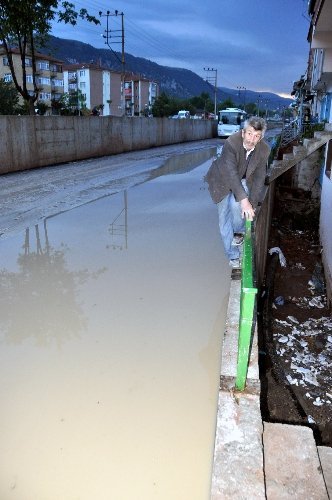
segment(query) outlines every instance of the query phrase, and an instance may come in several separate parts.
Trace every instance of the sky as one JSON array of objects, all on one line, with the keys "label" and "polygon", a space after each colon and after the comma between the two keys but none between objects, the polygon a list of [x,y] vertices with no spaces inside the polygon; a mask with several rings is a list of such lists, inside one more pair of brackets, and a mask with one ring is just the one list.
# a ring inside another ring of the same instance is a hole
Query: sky
[{"label": "sky", "polygon": [[[107,2],[100,0],[72,0],[77,9],[84,8],[100,19],[101,25],[96,26],[84,21],[73,27],[58,23],[53,24],[52,34],[62,38],[79,40],[98,48],[109,48],[105,44],[106,16],[98,13],[106,14],[107,10],[112,14],[123,11],[125,52],[148,59],[161,65],[188,69],[205,78],[213,79],[217,76],[217,87],[240,88],[262,92],[269,91],[288,97],[292,90],[293,82],[306,72],[309,50],[307,36],[310,24],[307,9],[308,0],[128,0],[116,0]],[[121,35],[121,15],[109,17],[109,27],[113,32],[114,42],[122,40],[115,35]],[[121,51],[121,43],[111,43],[112,50]],[[204,68],[209,68],[214,71],[205,71]]]}]

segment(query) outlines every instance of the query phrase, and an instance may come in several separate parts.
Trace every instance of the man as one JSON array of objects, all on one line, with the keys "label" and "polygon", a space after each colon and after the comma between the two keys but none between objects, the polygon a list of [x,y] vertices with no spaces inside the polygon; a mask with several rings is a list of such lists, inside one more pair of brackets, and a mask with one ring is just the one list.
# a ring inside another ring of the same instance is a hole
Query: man
[{"label": "man", "polygon": [[262,140],[266,130],[266,123],[263,118],[252,117],[245,121],[243,129],[229,137],[225,142],[220,157],[214,161],[206,176],[211,196],[218,208],[220,231],[225,251],[232,268],[240,267],[240,246],[243,240],[243,234],[245,230],[245,218],[253,220],[256,208],[262,197],[268,159],[270,152],[270,147]]}]

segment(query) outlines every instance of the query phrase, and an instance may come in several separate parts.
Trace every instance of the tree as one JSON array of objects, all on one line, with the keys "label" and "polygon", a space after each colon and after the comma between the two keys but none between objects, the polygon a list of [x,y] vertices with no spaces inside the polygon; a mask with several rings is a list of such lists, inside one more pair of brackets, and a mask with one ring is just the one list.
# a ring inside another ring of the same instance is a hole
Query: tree
[{"label": "tree", "polygon": [[257,108],[256,104],[251,102],[251,103],[246,104],[246,112],[251,115],[256,115],[257,113]]},{"label": "tree", "polygon": [[[51,29],[51,24],[56,18],[60,22],[73,25],[77,23],[78,18],[84,19],[95,24],[100,24],[99,20],[89,14],[85,8],[75,12],[75,5],[65,0],[0,0],[0,40],[4,47],[13,79],[14,84],[18,92],[29,105],[30,114],[34,114],[34,104],[38,98],[39,91],[36,78],[36,50],[44,44]],[[22,84],[18,78],[13,63],[12,48],[18,49],[20,54],[22,74]],[[27,74],[26,69],[26,60],[27,56],[31,57],[32,68],[33,92],[28,92],[26,78]]]},{"label": "tree", "polygon": [[177,113],[178,109],[178,105],[175,99],[170,97],[164,92],[162,92],[155,101],[152,108],[152,112],[153,116],[158,117],[170,116]]},{"label": "tree", "polygon": [[231,98],[228,98],[222,102],[221,103],[218,107],[219,110],[225,109],[229,107],[234,108],[232,107],[236,107],[234,103]]},{"label": "tree", "polygon": [[18,112],[19,96],[18,92],[12,82],[6,82],[2,79],[0,79],[0,115],[10,115],[17,114]]},{"label": "tree", "polygon": [[205,113],[212,112],[213,112],[214,108],[214,104],[211,99],[210,95],[206,92],[201,92],[200,96],[196,96],[190,99],[190,103],[196,108],[195,111],[199,110],[202,111],[202,109]]},{"label": "tree", "polygon": [[54,102],[54,107],[60,110],[60,114],[65,115],[77,115],[81,114],[82,110],[86,110],[86,98],[80,89],[79,89],[74,92],[70,93],[64,93],[59,100]]}]

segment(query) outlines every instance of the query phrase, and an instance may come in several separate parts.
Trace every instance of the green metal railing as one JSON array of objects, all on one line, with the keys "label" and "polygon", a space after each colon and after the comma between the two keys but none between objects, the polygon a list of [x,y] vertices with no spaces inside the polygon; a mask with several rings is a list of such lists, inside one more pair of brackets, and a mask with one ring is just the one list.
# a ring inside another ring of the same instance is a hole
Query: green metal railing
[{"label": "green metal railing", "polygon": [[246,383],[251,345],[255,304],[257,289],[253,285],[253,252],[252,229],[252,222],[247,220],[246,223],[246,228],[243,246],[242,265],[241,291],[240,304],[240,316],[239,329],[238,348],[237,371],[235,388],[240,391],[244,390]]}]

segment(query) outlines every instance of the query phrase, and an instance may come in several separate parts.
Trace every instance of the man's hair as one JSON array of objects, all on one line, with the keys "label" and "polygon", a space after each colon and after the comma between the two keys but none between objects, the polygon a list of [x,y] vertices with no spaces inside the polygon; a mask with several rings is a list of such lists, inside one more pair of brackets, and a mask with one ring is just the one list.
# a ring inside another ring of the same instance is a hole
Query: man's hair
[{"label": "man's hair", "polygon": [[256,131],[261,131],[262,133],[262,137],[263,137],[265,133],[267,128],[267,124],[264,118],[253,116],[245,120],[243,127],[245,129],[249,126],[253,127]]}]

